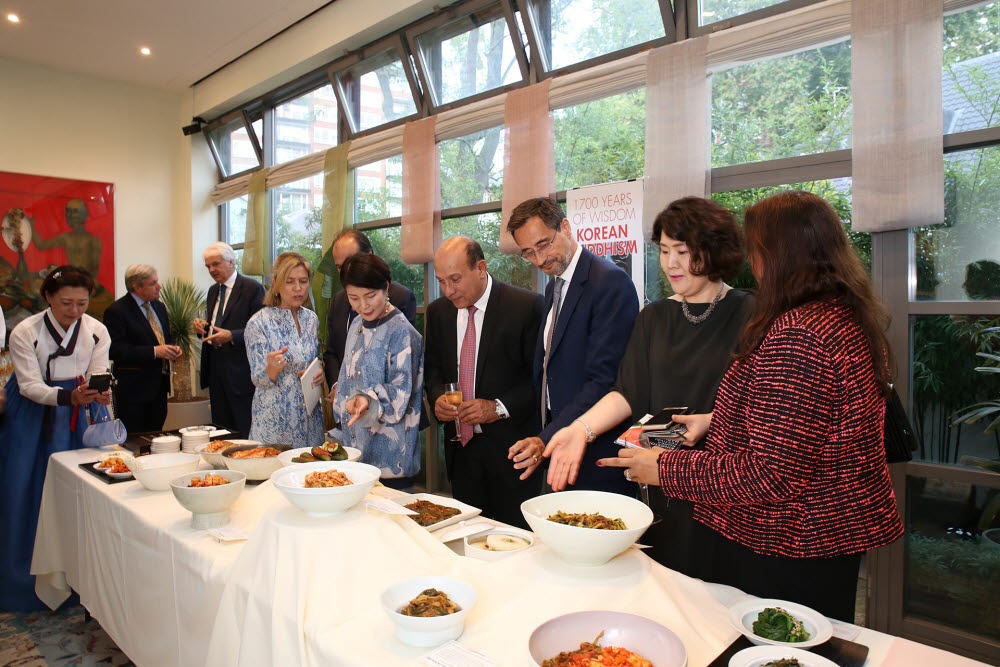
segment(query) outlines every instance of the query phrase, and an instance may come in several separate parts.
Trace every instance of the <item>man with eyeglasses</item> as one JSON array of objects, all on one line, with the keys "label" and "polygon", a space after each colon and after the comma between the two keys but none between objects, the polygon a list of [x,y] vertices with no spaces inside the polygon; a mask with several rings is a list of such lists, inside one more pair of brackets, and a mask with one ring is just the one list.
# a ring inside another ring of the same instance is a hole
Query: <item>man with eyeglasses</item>
[{"label": "man with eyeglasses", "polygon": [[[538,436],[517,441],[509,450],[515,468],[523,469],[522,479],[526,479],[537,468],[546,445],[555,432],[576,420],[614,386],[618,369],[639,310],[638,298],[628,273],[610,262],[599,258],[578,244],[573,237],[571,226],[559,204],[551,198],[534,198],[521,203],[512,212],[506,227],[521,250],[521,259],[531,263],[552,278],[545,292],[545,314],[535,351],[534,376],[542,417],[542,429]],[[551,453],[549,482],[564,478],[576,489],[600,490],[631,494],[634,490],[617,469],[597,467],[597,459],[616,455],[615,437],[630,425],[627,421],[598,438],[590,437],[584,452],[571,452],[558,449]],[[558,482],[553,490],[563,490]]]}]

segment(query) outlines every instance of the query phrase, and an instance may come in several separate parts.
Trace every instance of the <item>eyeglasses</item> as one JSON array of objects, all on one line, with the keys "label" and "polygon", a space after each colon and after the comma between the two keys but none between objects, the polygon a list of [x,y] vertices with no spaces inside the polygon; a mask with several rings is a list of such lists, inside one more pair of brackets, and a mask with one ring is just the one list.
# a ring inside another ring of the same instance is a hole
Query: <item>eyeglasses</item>
[{"label": "eyeglasses", "polygon": [[529,249],[523,250],[520,254],[520,258],[524,261],[532,264],[537,255],[538,256],[544,255],[552,246],[560,230],[557,227],[551,239],[547,241],[542,241],[536,244],[533,249]]}]

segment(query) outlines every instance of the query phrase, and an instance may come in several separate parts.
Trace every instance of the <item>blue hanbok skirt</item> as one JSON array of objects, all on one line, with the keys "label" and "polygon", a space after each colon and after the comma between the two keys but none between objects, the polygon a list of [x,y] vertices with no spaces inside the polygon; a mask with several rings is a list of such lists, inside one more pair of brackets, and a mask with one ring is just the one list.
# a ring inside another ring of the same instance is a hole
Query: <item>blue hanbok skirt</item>
[{"label": "blue hanbok skirt", "polygon": [[[44,414],[47,407],[20,396],[16,375],[11,377],[6,386],[7,398],[5,417],[0,428],[0,611],[25,611],[47,608],[34,593],[35,577],[29,574],[33,550],[43,485],[49,457],[52,453],[83,448],[83,435],[88,425],[86,406],[51,406],[51,439],[45,440],[42,433]],[[61,388],[72,390],[77,385],[73,379],[51,383]],[[76,428],[71,432],[70,425],[74,408],[77,412]]]}]

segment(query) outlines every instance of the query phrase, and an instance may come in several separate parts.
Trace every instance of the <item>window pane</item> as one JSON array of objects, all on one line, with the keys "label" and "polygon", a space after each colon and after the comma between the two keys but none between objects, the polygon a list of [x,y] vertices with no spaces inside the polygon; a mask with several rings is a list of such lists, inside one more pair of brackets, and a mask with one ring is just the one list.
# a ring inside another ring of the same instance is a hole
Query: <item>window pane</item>
[{"label": "window pane", "polygon": [[208,138],[213,144],[222,163],[223,171],[225,176],[230,176],[259,166],[258,158],[241,116],[238,116],[232,120],[208,132]]},{"label": "window pane", "polygon": [[530,0],[528,4],[532,24],[549,70],[554,70],[665,36],[658,0],[564,0],[560,2],[549,0]]},{"label": "window pane", "polygon": [[699,25],[704,25],[731,18],[757,10],[780,4],[783,0],[700,0],[701,11],[699,17]]},{"label": "window pane", "polygon": [[316,268],[321,257],[321,235],[323,183],[322,173],[299,181],[283,185],[273,189],[274,231],[274,239],[275,255],[288,251],[299,252]]},{"label": "window pane", "polygon": [[922,315],[911,317],[912,347],[912,406],[909,412],[920,446],[914,457],[931,462],[956,463],[961,455],[969,455],[994,458],[1000,453],[1000,442],[996,433],[984,434],[986,422],[951,424],[960,416],[967,412],[966,408],[981,401],[996,400],[1000,392],[1000,374],[975,371],[984,361],[977,353],[1000,354],[1000,338],[986,329],[1000,324],[1000,316],[974,316]]},{"label": "window pane", "polygon": [[439,146],[442,208],[447,208],[501,200],[504,151],[503,128],[497,127],[462,137],[440,142]]},{"label": "window pane", "polygon": [[[907,476],[907,521],[905,541],[904,592],[904,614],[931,621],[994,640],[1000,639],[1000,621],[995,611],[1000,594],[1000,533],[995,502],[1000,495],[999,489],[928,477]],[[991,526],[993,531],[986,535],[980,533]],[[995,506],[987,508],[992,498]]]},{"label": "window pane", "polygon": [[1000,188],[1000,146],[953,153],[945,155],[945,223],[912,229],[917,284],[915,297],[919,300],[1000,300]]},{"label": "window pane", "polygon": [[338,144],[337,127],[337,104],[330,84],[275,107],[274,138],[275,164],[277,164],[333,147]]},{"label": "window pane", "polygon": [[556,177],[558,190],[642,177],[644,173],[645,119],[645,88],[554,111]]},{"label": "window pane", "polygon": [[462,235],[478,240],[483,249],[489,271],[495,278],[530,290],[532,281],[531,265],[523,261],[516,255],[506,255],[499,250],[500,212],[442,220],[443,238]]},{"label": "window pane", "polygon": [[245,239],[246,223],[248,203],[248,195],[247,194],[222,204],[222,215],[224,219],[224,228],[226,232],[226,237],[221,240],[231,245],[243,243]]},{"label": "window pane", "polygon": [[348,112],[357,131],[369,129],[416,113],[416,108],[400,57],[396,49],[392,48],[382,53],[367,59],[337,75],[349,105]]},{"label": "window pane", "polygon": [[401,216],[402,182],[402,159],[400,155],[362,166],[356,169],[356,197],[357,223]]},{"label": "window pane", "polygon": [[499,2],[475,13],[452,21],[417,37],[417,44],[422,54],[436,102],[440,105],[520,81],[521,76],[502,7]]},{"label": "window pane", "polygon": [[712,166],[717,167],[838,150],[851,147],[851,55],[849,41],[780,58],[740,66],[712,75]]},{"label": "window pane", "polygon": [[397,225],[395,226],[365,231],[372,244],[374,253],[384,259],[390,267],[392,280],[407,287],[414,293],[418,306],[424,305],[424,264],[410,265],[403,262],[401,258],[401,228]]},{"label": "window pane", "polygon": [[942,84],[945,134],[1000,125],[1000,19],[1000,3],[991,3],[986,5],[944,17],[944,63]]}]

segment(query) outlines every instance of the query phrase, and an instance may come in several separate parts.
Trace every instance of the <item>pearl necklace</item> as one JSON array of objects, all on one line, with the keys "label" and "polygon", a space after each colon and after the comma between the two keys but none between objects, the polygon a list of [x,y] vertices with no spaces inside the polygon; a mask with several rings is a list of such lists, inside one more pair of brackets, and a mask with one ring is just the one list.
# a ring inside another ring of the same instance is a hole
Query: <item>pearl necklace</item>
[{"label": "pearl necklace", "polygon": [[718,293],[712,301],[704,313],[698,316],[692,316],[689,310],[687,298],[682,297],[682,311],[685,318],[691,323],[696,325],[706,320],[711,314],[720,300],[725,289],[725,283],[723,283]]}]

